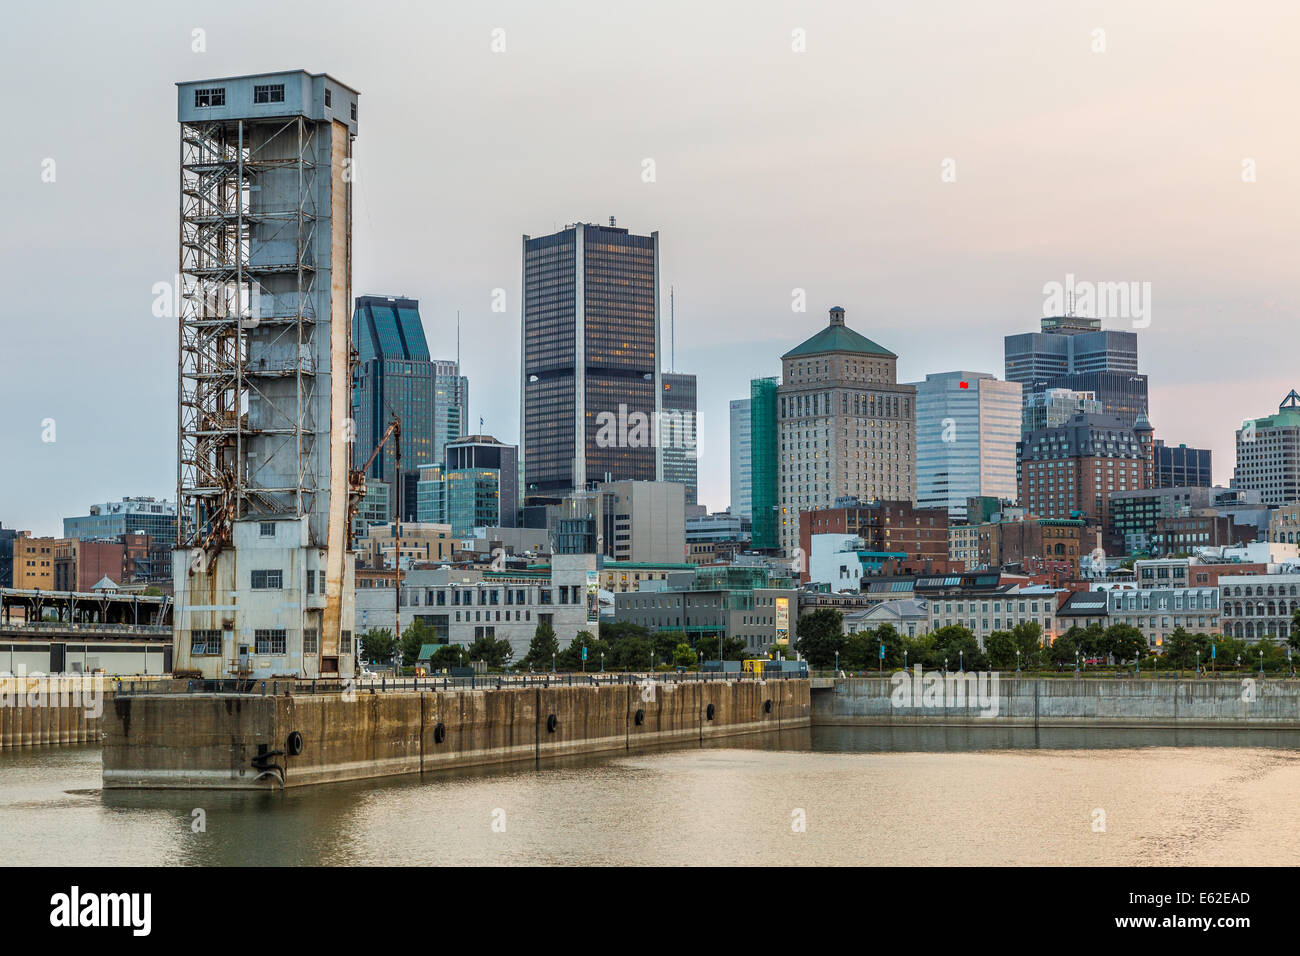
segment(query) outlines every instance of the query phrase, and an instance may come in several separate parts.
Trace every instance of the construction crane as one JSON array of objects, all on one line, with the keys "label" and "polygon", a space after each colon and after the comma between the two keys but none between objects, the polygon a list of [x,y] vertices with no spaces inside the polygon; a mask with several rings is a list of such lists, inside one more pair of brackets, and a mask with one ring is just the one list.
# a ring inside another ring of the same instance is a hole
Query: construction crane
[{"label": "construction crane", "polygon": [[351,536],[351,526],[359,501],[366,495],[365,474],[391,438],[394,444],[396,504],[394,515],[394,567],[395,573],[394,634],[395,642],[400,643],[400,596],[401,578],[400,555],[400,526],[402,514],[401,439],[401,418],[394,412],[389,425],[377,443],[374,450],[365,464],[350,473],[350,484],[351,506],[349,512],[349,540]]}]

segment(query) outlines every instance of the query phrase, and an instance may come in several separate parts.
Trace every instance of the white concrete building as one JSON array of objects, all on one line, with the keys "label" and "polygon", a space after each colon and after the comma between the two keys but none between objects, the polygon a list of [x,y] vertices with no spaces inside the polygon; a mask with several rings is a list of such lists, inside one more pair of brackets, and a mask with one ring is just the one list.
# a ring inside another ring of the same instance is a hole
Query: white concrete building
[{"label": "white concrete building", "polygon": [[1002,382],[989,373],[956,371],[928,374],[925,380],[912,385],[916,390],[916,502],[919,507],[946,507],[951,518],[966,519],[968,497],[987,496],[1007,500],[1017,500],[1017,444],[1021,436],[1022,399],[1020,382]]}]

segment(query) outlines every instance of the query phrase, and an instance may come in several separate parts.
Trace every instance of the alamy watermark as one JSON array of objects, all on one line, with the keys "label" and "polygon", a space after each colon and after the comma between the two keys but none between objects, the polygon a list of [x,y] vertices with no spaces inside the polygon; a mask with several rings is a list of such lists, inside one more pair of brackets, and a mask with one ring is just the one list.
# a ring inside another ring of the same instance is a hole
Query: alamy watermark
[{"label": "alamy watermark", "polygon": [[912,673],[901,671],[891,677],[891,706],[897,709],[961,708],[976,707],[980,709],[979,717],[991,718],[999,715],[999,672],[924,672],[922,664],[916,664]]},{"label": "alamy watermark", "polygon": [[1133,328],[1148,328],[1151,323],[1152,292],[1150,282],[1127,281],[1109,282],[1076,281],[1074,274],[1067,274],[1065,282],[1049,281],[1043,287],[1044,300],[1043,314],[1047,316],[1062,316],[1076,313],[1084,317],[1102,319],[1119,319],[1131,321]]},{"label": "alamy watermark", "polygon": [[656,412],[630,411],[627,403],[620,403],[617,412],[603,411],[596,415],[596,445],[601,448],[631,448],[650,447],[686,450],[689,456],[695,453],[697,446],[698,414],[689,411],[661,410]]},{"label": "alamy watermark", "polygon": [[26,668],[20,664],[14,673],[0,672],[0,708],[33,709],[56,707],[83,709],[87,717],[98,718],[103,714],[104,679],[102,674],[71,673],[45,674],[38,672],[27,673]]}]

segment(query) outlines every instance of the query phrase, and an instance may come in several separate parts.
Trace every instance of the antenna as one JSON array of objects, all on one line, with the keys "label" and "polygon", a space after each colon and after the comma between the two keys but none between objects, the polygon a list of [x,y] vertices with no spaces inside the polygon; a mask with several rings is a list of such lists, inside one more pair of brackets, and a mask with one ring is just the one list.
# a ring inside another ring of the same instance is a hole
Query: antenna
[{"label": "antenna", "polygon": [[670,335],[671,339],[670,350],[670,371],[675,371],[675,287],[670,284]]},{"label": "antenna", "polygon": [[456,326],[457,332],[457,374],[459,377],[460,371],[460,362],[461,358],[460,351],[460,310],[458,309],[456,314],[457,318]]}]

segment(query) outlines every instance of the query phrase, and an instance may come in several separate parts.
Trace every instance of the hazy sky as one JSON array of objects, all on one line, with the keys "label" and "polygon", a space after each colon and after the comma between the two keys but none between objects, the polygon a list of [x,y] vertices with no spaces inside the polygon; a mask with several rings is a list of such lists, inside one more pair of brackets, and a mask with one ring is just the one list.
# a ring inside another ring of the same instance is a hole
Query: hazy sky
[{"label": "hazy sky", "polygon": [[[1294,114],[1300,79],[1300,6],[1292,2],[868,2],[272,3],[52,3],[9,7],[0,39],[7,130],[0,156],[4,286],[0,356],[0,523],[58,535],[63,517],[124,494],[175,497],[176,322],[152,316],[153,284],[170,280],[177,266],[176,81],[286,69],[328,72],[361,91],[354,226],[354,292],[417,296],[435,357],[454,357],[456,309],[462,312],[462,363],[471,380],[471,420],[504,441],[517,441],[520,239],[583,219],[661,233],[663,299],[676,286],[676,369],[700,374],[700,500],[718,511],[728,505],[727,401],[747,395],[749,378],[780,373],[779,355],[824,325],[828,306],[843,304],[850,325],[899,354],[902,381],[956,368],[1003,373],[1003,335],[1036,328],[1049,281],[1151,282],[1151,325],[1138,333],[1142,370],[1152,376],[1151,416],[1158,438],[1213,448],[1217,482],[1231,478],[1234,427],[1273,408],[1300,376],[1295,373],[1300,137]],[[508,312],[491,312],[493,289],[507,289]],[[806,289],[808,312],[791,311],[793,289]],[[206,52],[192,51],[194,29],[205,30]],[[42,420],[55,419],[55,442],[44,442]],[[642,181],[643,160],[654,160],[655,182]],[[505,52],[491,51],[496,28],[504,31]],[[1256,182],[1243,182],[1244,161],[1253,159]],[[41,181],[53,158],[55,182]]]}]

